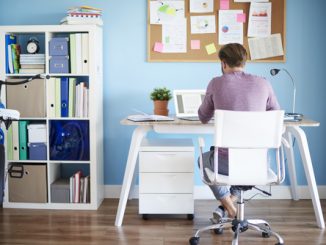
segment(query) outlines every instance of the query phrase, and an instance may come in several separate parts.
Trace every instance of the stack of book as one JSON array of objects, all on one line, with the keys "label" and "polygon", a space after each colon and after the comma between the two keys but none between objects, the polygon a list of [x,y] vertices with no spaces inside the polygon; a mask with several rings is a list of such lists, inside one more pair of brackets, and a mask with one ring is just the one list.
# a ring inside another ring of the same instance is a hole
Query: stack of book
[{"label": "stack of book", "polygon": [[100,9],[87,6],[80,6],[82,7],[77,7],[69,9],[67,12],[67,16],[63,18],[60,22],[62,24],[92,24],[103,25],[103,22],[101,17],[102,15],[102,10]]},{"label": "stack of book", "polygon": [[70,202],[73,203],[89,203],[90,201],[90,176],[82,176],[82,171],[78,171],[70,177]]},{"label": "stack of book", "polygon": [[6,47],[5,51],[6,59],[6,73],[8,74],[19,73],[20,63],[20,55],[21,51],[20,46],[21,45],[17,44],[17,37],[14,35],[7,34],[5,38],[5,43]]},{"label": "stack of book", "polygon": [[36,74],[45,73],[45,54],[21,54],[20,57],[20,66],[19,73],[30,74]]}]

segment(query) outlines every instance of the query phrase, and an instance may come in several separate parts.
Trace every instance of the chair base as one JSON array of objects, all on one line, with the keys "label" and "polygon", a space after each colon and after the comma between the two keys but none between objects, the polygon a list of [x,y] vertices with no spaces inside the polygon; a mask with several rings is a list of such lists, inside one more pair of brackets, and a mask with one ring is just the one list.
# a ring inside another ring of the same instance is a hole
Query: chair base
[{"label": "chair base", "polygon": [[270,225],[265,220],[257,219],[246,219],[242,220],[226,218],[222,218],[219,223],[215,224],[199,229],[195,234],[195,236],[189,239],[189,245],[198,245],[199,243],[201,233],[208,230],[214,230],[216,234],[221,234],[224,229],[231,228],[234,233],[233,238],[232,245],[238,245],[239,235],[240,233],[244,232],[248,229],[254,230],[260,232],[261,232],[262,236],[267,238],[271,236],[275,236],[278,241],[275,245],[284,245],[284,242],[281,236],[277,233],[271,230]]}]

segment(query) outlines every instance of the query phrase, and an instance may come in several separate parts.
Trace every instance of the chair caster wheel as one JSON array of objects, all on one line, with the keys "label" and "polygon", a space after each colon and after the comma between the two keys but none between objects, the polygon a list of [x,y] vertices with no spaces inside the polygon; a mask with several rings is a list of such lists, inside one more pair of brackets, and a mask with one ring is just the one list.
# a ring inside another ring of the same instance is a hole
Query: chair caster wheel
[{"label": "chair caster wheel", "polygon": [[215,228],[217,229],[213,229],[215,234],[219,235],[223,234],[224,229],[222,228]]},{"label": "chair caster wheel", "polygon": [[197,237],[191,237],[189,240],[189,244],[192,245],[198,245],[199,243],[199,239],[201,238]]},{"label": "chair caster wheel", "polygon": [[143,214],[142,216],[143,220],[148,220],[149,219],[148,214]]},{"label": "chair caster wheel", "polygon": [[194,218],[194,214],[187,214],[187,219],[189,220],[193,220]]},{"label": "chair caster wheel", "polygon": [[270,237],[270,233],[266,232],[262,232],[262,237],[265,238],[269,238]]},{"label": "chair caster wheel", "polygon": [[277,243],[274,245],[284,245],[284,243]]}]

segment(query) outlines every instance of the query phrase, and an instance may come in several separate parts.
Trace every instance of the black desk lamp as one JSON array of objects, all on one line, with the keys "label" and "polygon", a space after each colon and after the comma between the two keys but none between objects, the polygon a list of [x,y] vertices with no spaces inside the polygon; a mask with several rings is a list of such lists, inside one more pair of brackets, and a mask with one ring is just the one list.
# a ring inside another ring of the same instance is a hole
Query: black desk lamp
[{"label": "black desk lamp", "polygon": [[295,112],[296,93],[296,86],[293,78],[289,72],[285,69],[277,69],[275,68],[270,70],[271,75],[273,76],[277,75],[280,71],[285,71],[291,79],[291,80],[293,87],[293,95],[292,108],[292,112],[288,112],[284,114],[289,117],[294,117],[292,118],[297,119],[303,116],[302,114],[298,113]]}]

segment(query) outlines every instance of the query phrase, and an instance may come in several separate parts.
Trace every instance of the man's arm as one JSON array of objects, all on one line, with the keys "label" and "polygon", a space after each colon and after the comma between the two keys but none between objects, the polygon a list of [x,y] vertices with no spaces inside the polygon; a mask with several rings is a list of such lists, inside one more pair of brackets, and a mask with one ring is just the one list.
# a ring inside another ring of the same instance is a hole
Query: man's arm
[{"label": "man's arm", "polygon": [[201,122],[205,124],[206,123],[212,118],[214,114],[214,110],[213,93],[213,79],[209,84],[206,90],[206,94],[203,102],[201,105],[198,110],[198,115]]},{"label": "man's arm", "polygon": [[278,102],[277,98],[271,85],[268,81],[267,83],[269,88],[269,96],[267,101],[266,108],[267,111],[272,110],[279,110],[280,108],[280,106]]}]

